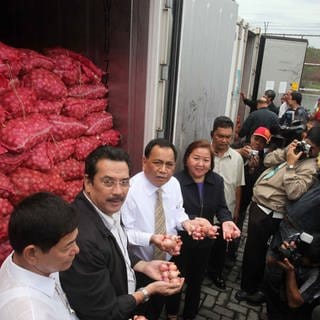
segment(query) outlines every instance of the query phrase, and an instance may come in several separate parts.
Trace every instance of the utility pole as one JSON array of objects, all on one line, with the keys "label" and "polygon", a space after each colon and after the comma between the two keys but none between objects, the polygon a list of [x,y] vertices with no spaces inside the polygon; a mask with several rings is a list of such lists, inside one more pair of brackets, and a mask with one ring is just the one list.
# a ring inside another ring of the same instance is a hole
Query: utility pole
[{"label": "utility pole", "polygon": [[266,35],[268,27],[270,22],[268,21],[264,21],[264,32]]}]

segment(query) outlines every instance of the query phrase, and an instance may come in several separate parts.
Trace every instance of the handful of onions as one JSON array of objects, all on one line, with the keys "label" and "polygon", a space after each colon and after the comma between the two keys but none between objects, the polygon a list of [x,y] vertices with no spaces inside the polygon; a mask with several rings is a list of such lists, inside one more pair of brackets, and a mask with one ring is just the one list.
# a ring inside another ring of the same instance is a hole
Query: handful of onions
[{"label": "handful of onions", "polygon": [[162,278],[163,281],[173,283],[179,283],[180,281],[180,277],[179,279],[180,272],[177,267],[173,262],[164,262],[159,267]]}]

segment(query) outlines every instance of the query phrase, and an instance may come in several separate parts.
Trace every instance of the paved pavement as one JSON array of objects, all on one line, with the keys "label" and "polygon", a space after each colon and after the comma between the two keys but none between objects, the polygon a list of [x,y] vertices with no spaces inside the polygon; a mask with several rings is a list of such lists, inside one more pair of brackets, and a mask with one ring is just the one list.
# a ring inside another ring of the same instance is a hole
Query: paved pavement
[{"label": "paved pavement", "polygon": [[243,234],[240,245],[236,262],[231,268],[225,268],[226,290],[218,290],[209,278],[205,278],[203,283],[202,290],[200,308],[199,313],[195,320],[203,320],[207,319],[214,320],[258,320],[261,315],[266,313],[265,304],[258,306],[252,306],[244,302],[239,302],[233,297],[238,289],[239,291],[240,283],[240,278],[241,262],[244,248],[246,233],[246,228],[247,224],[245,222]]}]

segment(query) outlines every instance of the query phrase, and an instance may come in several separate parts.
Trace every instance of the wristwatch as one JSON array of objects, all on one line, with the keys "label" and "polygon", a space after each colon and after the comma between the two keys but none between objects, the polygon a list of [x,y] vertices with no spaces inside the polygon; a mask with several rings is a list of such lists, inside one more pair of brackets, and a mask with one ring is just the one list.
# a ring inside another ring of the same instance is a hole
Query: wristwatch
[{"label": "wristwatch", "polygon": [[287,168],[292,169],[294,169],[294,165],[287,165]]},{"label": "wristwatch", "polygon": [[142,287],[143,288],[138,288],[140,289],[136,290],[142,292],[143,296],[143,303],[147,302],[148,300],[149,302],[150,296],[146,288]]}]

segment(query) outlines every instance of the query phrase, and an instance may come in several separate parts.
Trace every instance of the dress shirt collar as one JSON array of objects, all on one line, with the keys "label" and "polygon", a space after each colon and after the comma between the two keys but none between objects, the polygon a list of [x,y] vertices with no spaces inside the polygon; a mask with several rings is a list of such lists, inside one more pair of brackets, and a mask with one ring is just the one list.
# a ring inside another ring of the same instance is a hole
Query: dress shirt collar
[{"label": "dress shirt collar", "polygon": [[220,157],[215,153],[214,152],[215,157],[216,157],[220,159],[230,157],[228,158],[232,158],[232,156],[231,147],[229,147],[227,151]]},{"label": "dress shirt collar", "polygon": [[149,196],[156,193],[156,191],[160,188],[162,189],[163,193],[165,193],[169,191],[169,184],[172,177],[170,178],[168,182],[167,182],[163,185],[160,187],[158,187],[154,185],[149,181],[143,171],[143,174],[145,182],[145,191],[148,196]]},{"label": "dress shirt collar", "polygon": [[110,216],[102,212],[92,201],[88,196],[84,190],[83,193],[86,198],[92,205],[98,214],[101,218],[105,226],[110,230],[117,224],[121,225],[120,224],[120,211],[116,213],[112,214],[112,216]]},{"label": "dress shirt collar", "polygon": [[49,297],[53,297],[55,289],[56,279],[59,277],[57,272],[53,273],[48,277],[40,275],[19,266],[12,260],[14,252],[12,252],[8,259],[8,268],[9,272],[14,279],[18,282],[42,292]]}]

